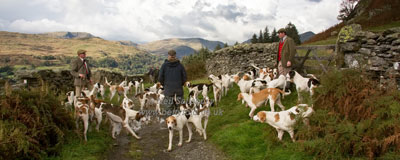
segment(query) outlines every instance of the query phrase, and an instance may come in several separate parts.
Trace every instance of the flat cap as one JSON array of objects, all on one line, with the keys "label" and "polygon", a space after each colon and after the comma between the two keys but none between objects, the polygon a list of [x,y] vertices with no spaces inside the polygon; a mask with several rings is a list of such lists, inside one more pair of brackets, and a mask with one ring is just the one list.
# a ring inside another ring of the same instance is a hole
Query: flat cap
[{"label": "flat cap", "polygon": [[286,33],[286,30],[283,28],[282,28],[278,30],[278,33]]},{"label": "flat cap", "polygon": [[81,49],[80,48],[77,52],[78,55],[83,54],[84,54],[88,51]]}]

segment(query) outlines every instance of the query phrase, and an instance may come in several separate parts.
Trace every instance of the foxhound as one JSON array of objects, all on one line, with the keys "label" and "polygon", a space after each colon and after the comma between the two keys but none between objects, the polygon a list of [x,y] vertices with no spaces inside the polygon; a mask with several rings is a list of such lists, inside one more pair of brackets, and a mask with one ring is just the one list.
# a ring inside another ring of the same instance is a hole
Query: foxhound
[{"label": "foxhound", "polygon": [[278,139],[281,140],[285,131],[289,133],[291,138],[293,142],[295,142],[294,133],[294,129],[293,127],[296,122],[296,117],[302,117],[304,121],[303,122],[307,124],[308,122],[308,117],[310,117],[314,111],[312,107],[308,107],[308,105],[306,104],[300,104],[298,105],[293,107],[287,110],[278,112],[261,111],[257,113],[258,114],[253,117],[253,120],[259,122],[263,123],[267,123],[276,129],[278,133]]},{"label": "foxhound", "polygon": [[316,88],[320,83],[318,80],[312,77],[313,78],[306,78],[302,76],[297,72],[292,70],[293,71],[289,71],[289,72],[286,76],[287,80],[291,82],[295,83],[297,92],[298,92],[298,101],[301,102],[302,102],[303,98],[300,93],[301,92],[309,92],[311,96],[312,94],[313,96],[313,88]]},{"label": "foxhound", "polygon": [[242,100],[242,99],[250,106],[251,110],[249,114],[250,118],[252,118],[255,110],[258,107],[262,104],[268,100],[269,100],[270,104],[271,111],[274,111],[274,108],[275,102],[283,111],[285,108],[282,104],[280,99],[281,95],[279,94],[284,94],[286,93],[281,90],[276,88],[266,88],[257,93],[250,95],[246,93],[239,93],[238,96],[238,101]]}]

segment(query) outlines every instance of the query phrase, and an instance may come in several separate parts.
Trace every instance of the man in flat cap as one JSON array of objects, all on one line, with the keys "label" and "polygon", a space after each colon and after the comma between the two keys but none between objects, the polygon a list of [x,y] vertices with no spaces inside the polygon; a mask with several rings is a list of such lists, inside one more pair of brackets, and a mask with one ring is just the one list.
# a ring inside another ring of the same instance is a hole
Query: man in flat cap
[{"label": "man in flat cap", "polygon": [[74,83],[76,96],[79,97],[81,96],[81,92],[84,87],[86,87],[89,89],[93,88],[91,86],[91,84],[92,82],[90,78],[91,78],[91,71],[89,67],[88,62],[85,58],[86,58],[86,50],[79,49],[77,52],[78,57],[72,62],[71,66],[71,70],[70,72],[74,78]]},{"label": "man in flat cap", "polygon": [[186,74],[186,72],[184,67],[176,57],[176,54],[175,50],[171,50],[169,51],[168,52],[168,57],[162,65],[160,70],[159,72],[158,81],[160,82],[164,89],[164,93],[165,97],[163,103],[164,108],[164,112],[163,113],[165,118],[166,118],[179,110],[179,104],[184,101],[183,96],[183,86],[187,79]]},{"label": "man in flat cap", "polygon": [[286,30],[283,28],[282,28],[278,30],[278,35],[280,39],[278,49],[278,54],[276,63],[278,68],[279,75],[286,75],[291,70],[294,65],[294,58],[296,53],[295,44],[294,40],[286,35]]}]

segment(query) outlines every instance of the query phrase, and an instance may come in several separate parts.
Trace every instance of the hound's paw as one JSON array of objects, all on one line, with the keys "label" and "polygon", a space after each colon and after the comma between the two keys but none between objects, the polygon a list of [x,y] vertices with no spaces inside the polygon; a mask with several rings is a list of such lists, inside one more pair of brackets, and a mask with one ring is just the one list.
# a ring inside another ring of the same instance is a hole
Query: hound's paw
[{"label": "hound's paw", "polygon": [[191,142],[191,140],[187,140],[184,142],[189,143]]},{"label": "hound's paw", "polygon": [[139,140],[142,138],[140,137],[135,137]]},{"label": "hound's paw", "polygon": [[169,148],[168,147],[167,152],[171,152],[172,150],[173,149]]},{"label": "hound's paw", "polygon": [[178,146],[181,147],[182,145],[182,143],[179,143]]}]

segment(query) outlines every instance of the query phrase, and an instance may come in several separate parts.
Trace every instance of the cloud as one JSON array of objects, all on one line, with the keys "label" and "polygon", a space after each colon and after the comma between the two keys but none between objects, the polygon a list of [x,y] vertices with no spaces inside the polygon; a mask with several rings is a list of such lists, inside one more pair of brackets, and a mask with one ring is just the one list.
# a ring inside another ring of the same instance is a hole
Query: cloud
[{"label": "cloud", "polygon": [[321,2],[323,0],[310,0],[308,1],[315,2]]},{"label": "cloud", "polygon": [[336,18],[340,2],[333,0],[290,0],[286,1],[264,0],[243,1],[237,0],[222,0],[218,1],[208,0],[170,0],[166,1],[154,0],[111,0],[107,1],[101,0],[36,0],[26,1],[2,0],[0,7],[0,30],[33,33],[60,31],[71,31],[88,32],[109,40],[131,40],[138,43],[168,38],[183,37],[197,37],[226,42],[231,44],[237,41],[241,42],[250,38],[253,33],[257,33],[267,25],[270,29],[283,27],[289,22],[294,23],[300,33],[307,31],[319,32],[338,22]]}]

